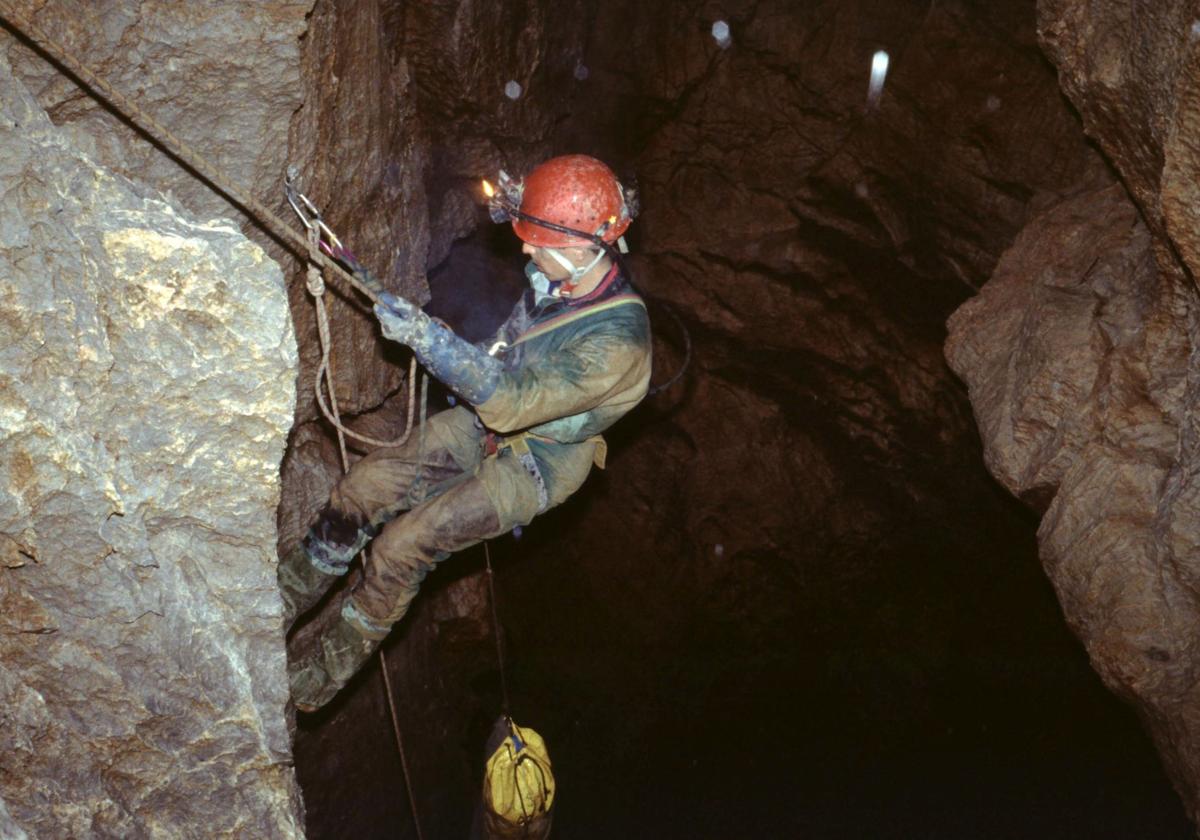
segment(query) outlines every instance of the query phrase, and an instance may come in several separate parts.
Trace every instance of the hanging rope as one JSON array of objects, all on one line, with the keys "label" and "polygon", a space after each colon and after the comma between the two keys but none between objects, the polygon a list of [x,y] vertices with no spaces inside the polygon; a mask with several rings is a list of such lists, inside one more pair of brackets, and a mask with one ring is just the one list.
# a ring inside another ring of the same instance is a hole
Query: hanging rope
[{"label": "hanging rope", "polygon": [[501,633],[501,627],[498,617],[496,592],[494,582],[494,575],[490,557],[490,542],[484,541],[485,560],[489,586],[493,629],[496,643],[501,685],[502,699],[502,712],[505,718],[510,719],[510,709],[503,644]]},{"label": "hanging rope", "polygon": [[[373,439],[355,434],[341,425],[330,358],[330,335],[324,300],[325,286],[320,266],[310,257],[320,246],[320,230],[314,227],[309,229],[307,241],[310,258],[307,269],[307,290],[313,298],[317,309],[318,331],[322,349],[322,360],[315,383],[318,400],[336,429],[343,473],[349,473],[350,466],[345,439],[346,434],[369,442]],[[424,840],[412,787],[411,778],[393,694],[385,651],[381,644],[378,654],[395,739],[400,758],[407,793],[418,840]],[[399,442],[406,440],[411,433],[416,389],[415,379],[415,358],[410,370],[410,386],[408,412],[408,427]],[[329,410],[321,400],[322,377],[329,393]],[[423,404],[428,384],[428,376],[425,376],[422,394]],[[369,562],[368,551],[363,549],[363,566]],[[424,405],[422,405],[422,438],[424,434]]]}]

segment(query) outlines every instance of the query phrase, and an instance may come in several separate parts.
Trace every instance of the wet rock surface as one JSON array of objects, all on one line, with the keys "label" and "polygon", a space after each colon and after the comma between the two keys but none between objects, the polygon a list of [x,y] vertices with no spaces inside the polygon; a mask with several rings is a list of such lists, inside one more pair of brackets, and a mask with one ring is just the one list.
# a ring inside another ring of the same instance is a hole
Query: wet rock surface
[{"label": "wet rock surface", "polygon": [[1117,184],[1069,198],[1032,221],[1002,260],[983,292],[953,315],[946,357],[970,386],[990,470],[1010,490],[1044,514],[1039,530],[1040,553],[1066,616],[1108,686],[1139,707],[1191,812],[1195,813],[1197,698],[1192,650],[1198,618],[1189,563],[1197,514],[1185,435],[1192,392],[1191,356],[1195,332],[1195,294],[1182,272],[1161,272],[1155,262],[1152,236],[1124,189]]},{"label": "wet rock surface", "polygon": [[0,825],[6,837],[125,837],[185,835],[291,837],[302,831],[284,713],[287,694],[273,551],[279,468],[293,407],[296,352],[279,268],[229,220],[200,221],[176,204],[110,171],[74,145],[72,133],[57,128],[0,57],[0,404],[5,418],[0,436],[0,470],[6,490],[0,505]]},{"label": "wet rock surface", "polygon": [[1030,224],[1004,259],[983,293],[954,316],[947,356],[970,384],[991,471],[1044,515],[1039,532],[1040,552],[1068,619],[1108,686],[1137,706],[1194,821],[1200,814],[1200,762],[1195,731],[1200,702],[1195,690],[1196,556],[1196,343],[1195,126],[1197,63],[1195,10],[1183,2],[1127,7],[1109,2],[1039,2],[1039,37],[1088,133],[1104,151],[1126,190],[1113,186],[1067,200]]},{"label": "wet rock surface", "polygon": [[[272,205],[281,204],[281,188],[287,151],[287,127],[290,116],[302,103],[299,41],[313,0],[246,4],[224,0],[197,4],[152,0],[77,3],[18,0],[12,6],[88,67],[185,142],[227,171],[241,188]],[[228,204],[37,54],[17,42],[5,31],[0,37],[0,49],[8,55],[17,76],[32,90],[50,118],[96,161],[121,174],[172,194],[187,208],[202,215],[237,216]]]}]

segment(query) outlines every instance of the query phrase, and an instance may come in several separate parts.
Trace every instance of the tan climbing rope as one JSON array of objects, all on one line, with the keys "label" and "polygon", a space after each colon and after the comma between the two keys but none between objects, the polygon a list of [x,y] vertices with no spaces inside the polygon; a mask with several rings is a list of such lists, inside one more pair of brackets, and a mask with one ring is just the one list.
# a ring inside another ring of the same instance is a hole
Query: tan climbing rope
[{"label": "tan climbing rope", "polygon": [[[307,289],[314,300],[322,357],[314,381],[314,391],[317,404],[327,420],[337,430],[344,471],[349,469],[345,446],[344,435],[365,443],[384,448],[396,448],[406,443],[412,431],[416,404],[417,361],[415,353],[410,361],[408,377],[409,386],[405,432],[398,438],[388,441],[384,441],[356,432],[342,424],[337,403],[331,363],[331,334],[324,299],[325,284],[319,266],[310,260],[307,277]],[[310,240],[319,241],[319,231],[315,228],[310,231]],[[323,393],[322,381],[329,393],[329,403],[327,404]]]},{"label": "tan climbing rope", "polygon": [[[322,270],[330,271],[377,304],[384,289],[354,276],[319,249],[320,230],[310,227],[307,236],[301,235],[248,193],[234,186],[230,177],[76,59],[6,0],[0,0],[0,21],[18,37],[29,41],[61,71],[116,109],[135,129],[215,191],[240,209],[293,254],[307,259],[307,287],[317,306],[318,332],[322,347],[322,361],[315,382],[316,397],[321,410],[337,430],[341,460],[344,472],[349,469],[345,435],[377,446],[398,446],[411,434],[417,388],[415,355],[410,365],[408,423],[404,436],[396,441],[384,442],[353,432],[341,425],[330,358],[330,330],[323,300],[325,288]],[[379,655],[392,723],[417,836],[423,839],[384,652],[381,646]],[[323,378],[329,393],[329,404],[325,403],[321,390]]]},{"label": "tan climbing rope", "polygon": [[[345,438],[347,434],[362,440],[372,441],[346,429],[340,421],[340,413],[336,396],[330,354],[330,332],[324,302],[325,286],[320,265],[310,259],[307,270],[307,290],[313,298],[317,309],[318,331],[322,349],[322,361],[315,383],[317,398],[330,421],[336,428],[343,473],[348,473],[350,468]],[[418,840],[424,840],[412,787],[411,778],[394,699],[385,651],[381,643],[378,654],[392,726],[399,754],[411,812]],[[320,228],[313,226],[308,229],[307,245],[310,255],[319,250]],[[400,443],[407,439],[412,430],[415,384],[410,389],[408,409],[408,425]],[[322,377],[328,389],[330,406],[327,410],[321,398]],[[415,356],[410,369],[410,381],[415,383],[416,363]],[[369,561],[368,549],[362,551],[364,567]],[[422,415],[422,433],[424,422],[424,409]]]}]

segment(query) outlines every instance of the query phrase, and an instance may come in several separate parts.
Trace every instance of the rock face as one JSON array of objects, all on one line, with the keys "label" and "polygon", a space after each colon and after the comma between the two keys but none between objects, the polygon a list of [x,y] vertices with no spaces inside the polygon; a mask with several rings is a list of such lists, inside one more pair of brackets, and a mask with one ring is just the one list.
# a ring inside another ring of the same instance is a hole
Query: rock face
[{"label": "rock face", "polygon": [[0,457],[0,806],[3,836],[67,837],[232,836],[293,837],[302,832],[284,711],[287,694],[273,548],[279,465],[294,406],[295,347],[278,266],[226,220],[201,221],[107,169],[73,145],[73,133],[56,128],[0,57]]},{"label": "rock face", "polygon": [[[1044,49],[1058,68],[1061,86],[1079,112],[1088,133],[1104,151],[1140,209],[1160,248],[1169,242],[1194,276],[1200,268],[1200,150],[1195,138],[1200,127],[1200,52],[1200,19],[1193,4],[1176,0],[1144,4],[1124,4],[1116,0],[1039,0],[1038,27]],[[1173,257],[1165,254],[1159,260],[1164,270],[1171,271]]]},{"label": "rock face", "polygon": [[982,292],[952,317],[946,357],[970,387],[990,470],[1011,491],[1045,514],[1038,533],[1042,559],[1069,621],[1107,685],[1139,708],[1190,810],[1196,817],[1200,732],[1200,692],[1193,675],[1200,662],[1193,651],[1198,611],[1192,567],[1200,515],[1187,430],[1193,395],[1196,299],[1182,272],[1161,272],[1155,262],[1152,236],[1120,184],[1070,197],[1034,220],[1013,245]]},{"label": "rock face", "polygon": [[[287,129],[290,117],[304,102],[299,59],[300,41],[314,0],[243,3],[227,0],[194,4],[157,0],[101,0],[84,4],[16,0],[13,5],[65,48],[174,133],[239,180],[237,184],[268,204],[283,206],[281,187],[287,157]],[[175,195],[184,206],[204,216],[235,214],[228,204],[95,101],[59,71],[3,33],[0,49],[8,54],[17,76],[32,90],[53,121],[96,161],[115,171]]]},{"label": "rock face", "polygon": [[1200,265],[1200,242],[1196,232],[1200,69],[1195,9],[1184,3],[1129,4],[1043,0],[1037,12],[1042,44],[1059,69],[1061,84],[1125,185],[1082,191],[1034,219],[1009,250],[983,293],[954,315],[946,357],[969,384],[989,467],[1003,484],[1045,514],[1039,530],[1040,554],[1070,623],[1109,688],[1136,704],[1194,821],[1200,819],[1200,659],[1195,650],[1200,574],[1200,449],[1198,443],[1197,296],[1193,278]]}]

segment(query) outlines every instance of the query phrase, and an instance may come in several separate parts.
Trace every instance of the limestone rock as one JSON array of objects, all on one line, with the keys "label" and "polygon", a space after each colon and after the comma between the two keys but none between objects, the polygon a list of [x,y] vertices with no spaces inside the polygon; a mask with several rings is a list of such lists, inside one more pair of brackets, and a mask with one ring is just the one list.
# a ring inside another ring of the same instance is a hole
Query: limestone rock
[{"label": "limestone rock", "polygon": [[[1115,0],[1039,0],[1038,23],[1042,45],[1058,68],[1062,87],[1082,117],[1086,129],[1112,161],[1162,246],[1169,235],[1177,252],[1194,276],[1200,269],[1200,147],[1196,140],[1200,125],[1200,18],[1194,4],[1181,0],[1131,4]],[[1159,259],[1165,265],[1177,257],[1164,252]]]},{"label": "limestone rock", "polygon": [[0,831],[42,837],[297,836],[302,832],[284,711],[287,695],[274,550],[280,461],[293,414],[296,352],[279,268],[228,220],[201,221],[98,164],[52,123],[0,54],[0,417],[0,745]]},{"label": "limestone rock", "polygon": [[[350,3],[319,1],[315,4],[301,51],[305,105],[291,116],[288,142],[290,159],[302,173],[302,189],[320,206],[332,227],[356,255],[390,290],[421,303],[429,298],[424,276],[429,242],[429,218],[423,174],[428,164],[428,149],[421,139],[414,92],[402,48],[402,33],[378,0]],[[333,280],[328,297],[338,400],[343,410],[352,415],[376,407],[401,384],[406,370],[406,351],[381,339],[377,321],[362,297]],[[297,411],[297,424],[319,417],[310,384],[320,359],[313,306],[298,276],[289,285],[297,334],[301,337],[302,391]]]},{"label": "limestone rock", "polygon": [[1161,271],[1156,263],[1152,235],[1120,184],[1069,198],[1032,221],[998,265],[992,280],[951,318],[946,353],[950,364],[969,385],[990,471],[1012,492],[1046,513],[1039,529],[1040,552],[1067,619],[1109,687],[1138,706],[1194,820],[1200,812],[1200,689],[1195,678],[1200,662],[1194,643],[1200,612],[1195,593],[1200,503],[1191,406],[1195,400],[1196,299],[1181,272]]},{"label": "limestone rock", "polygon": [[9,814],[2,798],[0,798],[0,837],[3,840],[27,840],[28,835],[14,822]]},{"label": "limestone rock", "polygon": [[[17,9],[160,123],[238,180],[236,184],[267,204],[283,206],[281,187],[286,163],[288,120],[303,103],[298,43],[314,0],[273,0],[248,4],[230,0],[190,3],[155,0],[46,3],[16,0]],[[43,59],[17,43],[4,32],[0,34],[0,51],[8,54],[18,77],[28,85],[55,123],[65,129],[76,143],[106,167],[175,195],[188,208],[203,215],[234,215],[231,206],[109,112]]]},{"label": "limestone rock", "polygon": [[1200,58],[1195,47],[1200,25],[1189,3],[1122,4],[1105,0],[1039,0],[1038,23],[1041,43],[1058,68],[1061,85],[1137,205],[1137,214],[1115,187],[1067,201],[1028,226],[982,294],[952,319],[947,357],[969,383],[991,470],[1005,485],[1045,513],[1039,534],[1042,558],[1068,618],[1107,684],[1139,708],[1193,820],[1200,820],[1200,697],[1194,687],[1199,658],[1193,651],[1198,608],[1200,501],[1200,421],[1193,407],[1200,393],[1193,355],[1198,339],[1194,277],[1200,265],[1200,238],[1196,233],[1199,163],[1195,138],[1200,121]]}]

